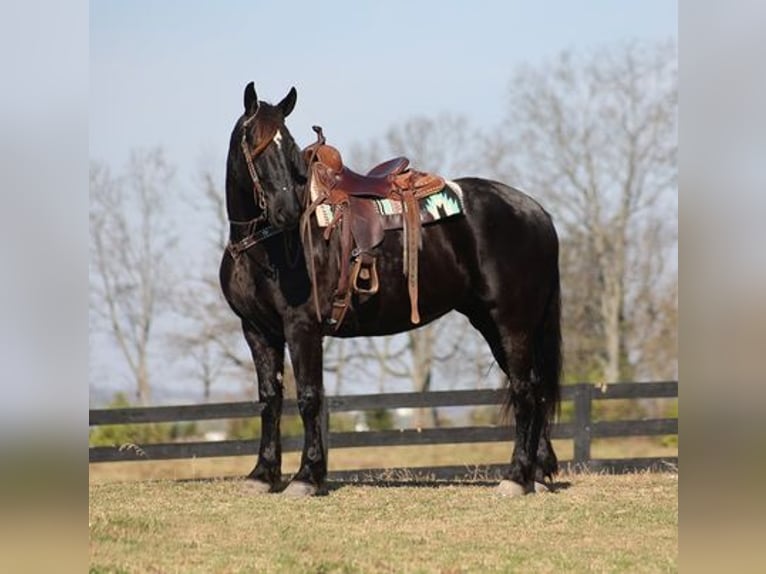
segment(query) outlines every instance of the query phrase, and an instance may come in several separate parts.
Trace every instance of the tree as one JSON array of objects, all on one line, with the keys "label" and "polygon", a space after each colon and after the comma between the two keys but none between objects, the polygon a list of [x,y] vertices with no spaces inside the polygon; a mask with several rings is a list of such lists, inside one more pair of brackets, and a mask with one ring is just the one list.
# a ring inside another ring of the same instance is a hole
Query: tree
[{"label": "tree", "polygon": [[132,153],[124,176],[114,178],[106,166],[92,161],[90,168],[90,292],[91,312],[96,318],[95,326],[113,337],[135,383],[138,402],[143,405],[149,404],[151,391],[149,361],[150,349],[158,316],[169,310],[175,286],[168,265],[169,254],[175,243],[175,235],[165,217],[167,197],[173,178],[173,169],[167,163],[160,149]]},{"label": "tree", "polygon": [[[209,167],[202,167],[192,203],[198,213],[203,214],[207,221],[204,225],[207,242],[202,247],[200,268],[187,269],[183,282],[184,286],[175,299],[174,308],[185,327],[176,331],[171,338],[172,344],[180,356],[190,359],[193,376],[202,383],[204,400],[210,400],[213,382],[226,378],[237,381],[244,385],[246,394],[250,394],[256,373],[248,347],[245,343],[240,320],[231,309],[222,294],[218,274],[221,258],[227,244],[229,227],[225,203],[225,192]],[[295,397],[295,383],[290,362],[286,361],[283,381],[287,397]]]},{"label": "tree", "polygon": [[659,224],[645,227],[636,247],[632,252],[633,258],[629,265],[630,274],[628,280],[627,306],[634,310],[625,336],[631,341],[630,349],[636,377],[642,378],[673,379],[678,378],[678,278],[673,256],[666,253],[666,246],[678,243],[676,233]]},{"label": "tree", "polygon": [[[631,342],[639,346],[646,333],[629,328],[664,292],[646,288],[670,280],[669,276],[655,276],[648,258],[672,258],[675,252],[677,155],[677,58],[674,44],[649,45],[629,44],[617,49],[611,48],[583,58],[565,52],[550,66],[522,68],[513,78],[509,93],[508,115],[501,132],[491,141],[495,169],[541,195],[544,205],[551,211],[562,238],[562,265],[568,369],[571,374],[572,358],[586,377],[593,366],[576,360],[595,353],[597,375],[607,381],[617,381],[629,363]],[[654,228],[665,242],[648,249],[642,240]],[[643,292],[643,296],[630,297],[631,289]]]},{"label": "tree", "polygon": [[456,177],[475,170],[482,163],[481,154],[481,133],[470,125],[469,121],[464,116],[447,113],[442,113],[433,117],[417,116],[390,128],[381,140],[373,140],[365,145],[359,144],[352,147],[351,159],[353,163],[370,167],[391,156],[404,155],[410,159],[413,167],[422,171],[430,171],[448,177]]},{"label": "tree", "polygon": [[199,185],[195,186],[194,197],[190,200],[197,212],[206,216],[205,240],[201,247],[201,259],[200,268],[186,268],[183,286],[174,303],[175,311],[185,326],[171,335],[171,345],[180,355],[189,359],[191,364],[191,374],[202,383],[204,401],[210,401],[214,380],[230,375],[250,382],[256,373],[243,341],[240,322],[228,306],[222,295],[218,278],[218,266],[227,241],[228,224],[225,206],[225,197],[210,169],[202,167],[199,177]]},{"label": "tree", "polygon": [[[355,350],[356,357],[364,357],[379,373],[381,391],[387,377],[410,380],[415,391],[426,392],[434,386],[434,373],[438,365],[444,367],[443,373],[447,379],[454,379],[456,368],[467,363],[485,364],[489,351],[480,336],[461,317],[451,314],[438,321],[401,335],[379,341],[368,339],[363,342],[364,348]],[[464,117],[450,114],[441,114],[434,117],[416,117],[390,128],[381,140],[370,142],[367,146],[357,145],[352,151],[351,158],[354,163],[369,167],[391,156],[406,155],[415,169],[441,174],[448,178],[476,170],[479,162],[481,136],[478,131],[472,128]],[[436,409],[431,409],[428,415],[425,410],[418,411],[416,424],[423,427],[429,415],[434,426],[439,424]],[[475,352],[465,354],[468,349]]]}]

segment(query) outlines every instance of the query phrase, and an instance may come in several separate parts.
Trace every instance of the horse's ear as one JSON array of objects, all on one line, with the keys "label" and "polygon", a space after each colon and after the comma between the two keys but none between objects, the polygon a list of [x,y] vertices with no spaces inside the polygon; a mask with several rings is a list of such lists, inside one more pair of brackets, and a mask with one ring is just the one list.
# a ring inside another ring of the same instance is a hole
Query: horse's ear
[{"label": "horse's ear", "polygon": [[244,101],[245,115],[249,116],[253,114],[257,109],[258,105],[258,101],[256,92],[254,86],[254,82],[250,81],[247,85],[244,92]]},{"label": "horse's ear", "polygon": [[293,110],[297,99],[297,92],[294,86],[290,90],[282,101],[278,105],[278,106],[282,112],[283,117],[287,117]]}]

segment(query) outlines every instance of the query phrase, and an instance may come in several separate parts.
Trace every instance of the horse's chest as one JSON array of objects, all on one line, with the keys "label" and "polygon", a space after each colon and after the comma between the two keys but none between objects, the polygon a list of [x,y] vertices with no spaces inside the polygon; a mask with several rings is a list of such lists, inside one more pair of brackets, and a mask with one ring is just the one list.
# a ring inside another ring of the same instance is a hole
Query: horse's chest
[{"label": "horse's chest", "polygon": [[240,257],[234,263],[223,267],[221,277],[222,289],[227,300],[233,309],[241,316],[250,316],[255,313],[261,308],[273,306],[273,295],[268,283],[269,278],[263,276],[253,269],[251,263],[244,258]]}]

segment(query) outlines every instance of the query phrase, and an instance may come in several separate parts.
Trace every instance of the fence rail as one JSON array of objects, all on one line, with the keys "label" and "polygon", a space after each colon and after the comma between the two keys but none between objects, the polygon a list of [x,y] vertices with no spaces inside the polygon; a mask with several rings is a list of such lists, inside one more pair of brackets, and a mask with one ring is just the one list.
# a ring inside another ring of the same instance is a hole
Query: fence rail
[{"label": "fence rail", "polygon": [[[572,439],[574,443],[574,460],[562,462],[564,467],[619,472],[637,469],[677,467],[678,457],[596,460],[590,459],[591,439],[636,436],[674,435],[678,433],[678,420],[674,418],[636,420],[592,421],[592,405],[594,400],[656,398],[674,398],[678,396],[678,381],[665,382],[620,383],[599,387],[586,383],[564,386],[561,400],[574,402],[573,421],[554,425],[551,433],[553,439]],[[508,441],[513,440],[513,426],[468,426],[464,427],[328,433],[332,448],[470,443]],[[393,393],[326,397],[327,418],[333,413],[379,409],[453,407],[464,407],[502,404],[505,394],[503,390],[462,390],[421,393]],[[262,406],[259,402],[245,401],[210,404],[137,408],[95,409],[89,411],[89,426],[121,424],[168,422],[253,417],[260,414]],[[258,440],[225,440],[210,442],[192,442],[90,447],[89,462],[105,462],[252,455],[258,452]],[[468,476],[472,472],[464,467],[435,467],[431,468],[388,469],[387,473],[405,472],[438,478]],[[335,471],[330,477],[339,480],[369,476],[384,469]],[[303,437],[283,437],[283,452],[301,451]],[[296,400],[287,400],[283,409],[285,414],[298,414]],[[505,465],[485,465],[483,475],[497,473]]]}]

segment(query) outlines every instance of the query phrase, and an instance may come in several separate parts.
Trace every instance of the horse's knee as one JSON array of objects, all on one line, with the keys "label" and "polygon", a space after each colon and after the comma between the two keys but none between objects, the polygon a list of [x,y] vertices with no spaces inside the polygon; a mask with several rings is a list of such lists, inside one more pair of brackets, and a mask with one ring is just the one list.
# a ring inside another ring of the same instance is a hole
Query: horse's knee
[{"label": "horse's knee", "polygon": [[322,395],[319,389],[315,387],[302,387],[298,389],[298,395],[297,400],[299,411],[304,418],[318,416],[321,404]]},{"label": "horse's knee", "polygon": [[275,378],[268,377],[264,377],[263,380],[259,379],[259,394],[261,401],[268,402],[282,399],[284,387],[282,380],[282,376],[279,372]]}]

